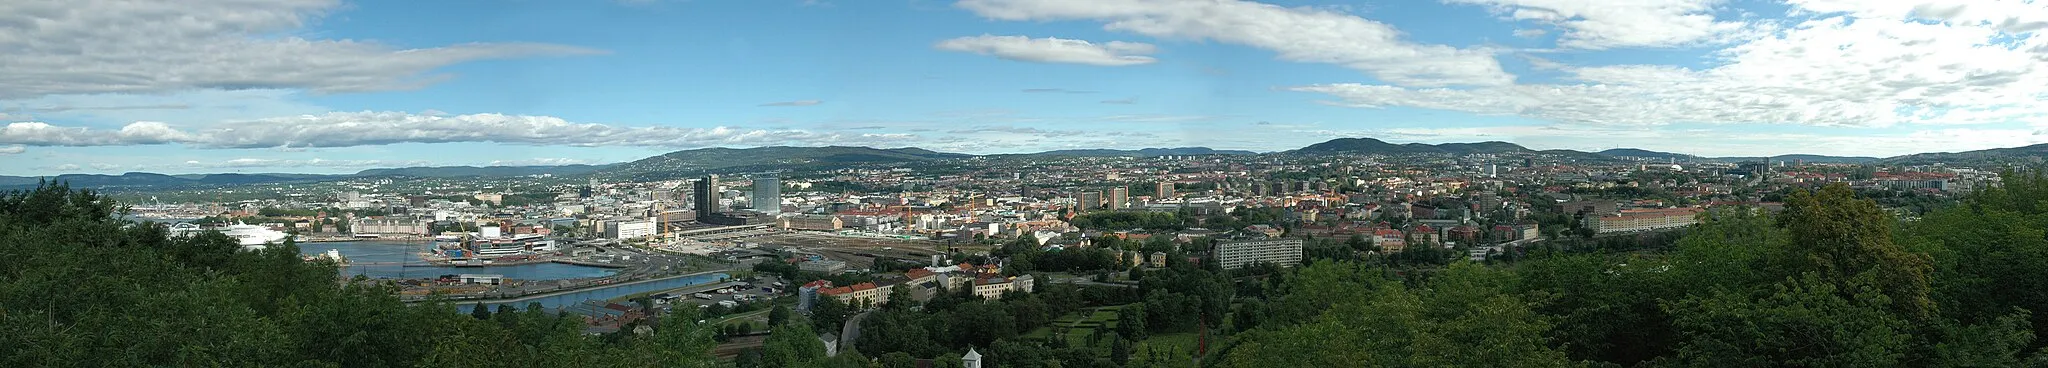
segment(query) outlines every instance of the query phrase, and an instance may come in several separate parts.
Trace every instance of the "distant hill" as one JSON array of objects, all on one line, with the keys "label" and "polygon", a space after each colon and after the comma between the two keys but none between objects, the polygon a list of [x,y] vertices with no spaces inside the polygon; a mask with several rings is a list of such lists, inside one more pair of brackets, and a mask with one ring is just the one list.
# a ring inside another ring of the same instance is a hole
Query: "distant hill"
[{"label": "distant hill", "polygon": [[1986,164],[1995,163],[2038,164],[2048,157],[2048,144],[2037,144],[2028,146],[1957,152],[1943,152],[1914,154],[1883,159],[1881,163],[1906,165],[1939,163],[1960,164]]},{"label": "distant hill", "polygon": [[1630,148],[1620,148],[1601,151],[1597,154],[1612,157],[1623,157],[1656,159],[1661,160],[1674,158],[1683,161],[1723,162],[1725,163],[1746,162],[1781,161],[1802,161],[1810,163],[1831,163],[1860,164],[1874,162],[1881,159],[1873,157],[1854,157],[1796,154],[1762,157],[1764,156],[1746,157],[1704,157],[1686,154],[1653,151]]},{"label": "distant hill", "polygon": [[14,188],[33,187],[44,179],[66,183],[75,188],[175,188],[313,181],[342,177],[333,175],[312,175],[298,174],[284,175],[262,174],[213,174],[176,176],[152,173],[132,172],[119,175],[87,174],[65,174],[52,177],[0,177],[0,188]]},{"label": "distant hill", "polygon": [[1696,159],[1700,157],[1692,155],[1653,151],[1630,148],[1618,148],[1600,151],[1596,154],[1612,157],[1628,157],[1658,159]]},{"label": "distant hill", "polygon": [[564,176],[590,174],[610,167],[610,165],[582,165],[545,166],[491,166],[487,167],[465,166],[430,167],[418,167],[362,170],[354,175],[358,176],[400,176],[442,178],[550,175]]},{"label": "distant hill", "polygon": [[1099,149],[1061,150],[1034,153],[1028,155],[1035,156],[1066,156],[1089,157],[1144,157],[1194,155],[1254,155],[1258,152],[1238,150],[1217,150],[1205,147],[1181,147],[1179,148],[1148,148],[1133,150]]},{"label": "distant hill", "polygon": [[1394,144],[1371,138],[1339,138],[1305,147],[1289,152],[1299,154],[1375,154],[1388,155],[1411,154],[1479,154],[1528,153],[1536,151],[1511,143],[1494,141],[1490,142],[1468,143],[1425,144],[1421,143]]},{"label": "distant hill", "polygon": [[726,148],[708,148],[679,151],[630,162],[613,165],[607,172],[639,176],[648,173],[672,174],[730,168],[755,167],[769,167],[784,168],[823,165],[846,164],[899,163],[975,157],[971,155],[938,152],[917,148],[880,149],[865,147],[832,146],[824,147],[796,147],[775,146],[742,149]]},{"label": "distant hill", "polygon": [[1774,161],[1803,161],[1809,163],[1831,163],[1854,164],[1864,164],[1877,162],[1883,159],[1874,157],[1835,156],[1800,154],[1791,154],[1778,156],[1764,157],[1758,159],[1766,159]]}]

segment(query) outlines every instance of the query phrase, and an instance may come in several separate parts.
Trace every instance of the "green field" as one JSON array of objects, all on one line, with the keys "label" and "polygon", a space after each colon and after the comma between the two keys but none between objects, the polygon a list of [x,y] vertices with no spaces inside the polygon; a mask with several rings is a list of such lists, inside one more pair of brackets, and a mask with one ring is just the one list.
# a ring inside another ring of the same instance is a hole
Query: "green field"
[{"label": "green field", "polygon": [[[1088,346],[1103,356],[1109,356],[1111,341],[1106,336],[1115,328],[1118,319],[1117,314],[1122,306],[1094,308],[1062,316],[1054,320],[1051,326],[1036,329],[1024,335],[1025,339],[1047,339],[1056,331],[1065,330],[1066,339],[1070,346],[1089,345],[1088,337],[1097,329],[1103,329],[1104,340]],[[1195,332],[1173,332],[1171,333],[1156,333],[1134,346],[1131,355],[1134,362],[1145,360],[1147,349],[1155,352],[1159,357],[1169,359],[1185,359],[1193,355],[1199,346],[1199,334]]]},{"label": "green field", "polygon": [[1087,338],[1096,329],[1105,329],[1105,333],[1110,332],[1106,329],[1113,329],[1117,320],[1117,312],[1123,307],[1116,306],[1112,307],[1099,307],[1065,315],[1053,320],[1051,326],[1038,328],[1024,335],[1024,337],[1034,339],[1046,339],[1056,330],[1066,330],[1068,341],[1073,344],[1087,343]]}]

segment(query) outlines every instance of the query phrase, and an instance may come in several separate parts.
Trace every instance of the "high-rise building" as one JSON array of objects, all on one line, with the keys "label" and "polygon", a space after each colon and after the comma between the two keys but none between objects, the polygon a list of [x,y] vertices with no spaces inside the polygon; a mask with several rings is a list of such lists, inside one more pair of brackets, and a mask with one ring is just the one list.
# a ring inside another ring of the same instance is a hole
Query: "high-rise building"
[{"label": "high-rise building", "polygon": [[1158,183],[1155,197],[1162,200],[1176,197],[1175,188],[1175,183],[1168,181],[1163,181]]},{"label": "high-rise building", "polygon": [[715,216],[724,210],[719,205],[722,188],[718,187],[718,175],[710,175],[698,180],[694,185],[694,208],[700,221]]},{"label": "high-rise building", "polygon": [[1109,208],[1114,209],[1124,209],[1129,208],[1128,193],[1128,189],[1122,185],[1117,187],[1111,188],[1109,195]]},{"label": "high-rise building", "polygon": [[1088,211],[1100,208],[1102,204],[1101,192],[1091,190],[1081,192],[1076,195],[1077,202],[1077,206],[1080,211]]},{"label": "high-rise building", "polygon": [[778,178],[770,176],[757,178],[753,180],[754,189],[751,198],[753,208],[757,211],[771,215],[780,213],[781,203],[780,186]]}]

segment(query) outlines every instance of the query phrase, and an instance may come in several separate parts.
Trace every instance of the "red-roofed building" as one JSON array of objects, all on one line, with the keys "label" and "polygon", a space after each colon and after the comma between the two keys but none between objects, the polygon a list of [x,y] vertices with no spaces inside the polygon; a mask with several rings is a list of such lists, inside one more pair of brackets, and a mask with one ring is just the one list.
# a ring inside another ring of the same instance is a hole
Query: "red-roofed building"
[{"label": "red-roofed building", "polygon": [[1435,228],[1425,225],[1418,225],[1409,230],[1409,240],[1411,244],[1429,244],[1433,245],[1442,244],[1441,234]]},{"label": "red-roofed building", "polygon": [[878,305],[887,303],[891,286],[878,286],[871,282],[867,282],[844,287],[825,289],[818,291],[818,295],[833,297],[845,303],[852,305],[863,300],[867,301],[868,305]]},{"label": "red-roofed building", "polygon": [[1399,252],[1405,249],[1407,245],[1405,238],[1405,234],[1398,230],[1390,229],[1381,229],[1374,232],[1371,240],[1385,252]]}]

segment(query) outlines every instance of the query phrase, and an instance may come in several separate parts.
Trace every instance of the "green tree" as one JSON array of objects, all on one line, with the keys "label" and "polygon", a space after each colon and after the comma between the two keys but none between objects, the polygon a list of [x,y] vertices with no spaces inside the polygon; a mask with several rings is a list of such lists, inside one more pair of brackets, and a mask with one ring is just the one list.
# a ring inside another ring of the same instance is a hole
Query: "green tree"
[{"label": "green tree", "polygon": [[917,368],[917,359],[908,353],[900,352],[891,352],[880,357],[879,362],[880,367],[887,368]]},{"label": "green tree", "polygon": [[819,366],[825,359],[826,347],[810,327],[799,324],[792,324],[775,330],[764,341],[762,347],[762,367],[810,367]]},{"label": "green tree", "polygon": [[1861,367],[1899,366],[1908,349],[1910,323],[1887,311],[1892,303],[1875,288],[1860,288],[1845,299],[1838,288],[1815,273],[1808,273],[1799,278],[1786,280],[1776,285],[1772,293],[1754,298],[1743,293],[1717,290],[1706,296],[1685,299],[1669,306],[1685,339],[1677,353],[1679,359],[1693,366],[1762,366],[1767,365]]},{"label": "green tree", "polygon": [[842,325],[853,313],[852,307],[834,297],[820,297],[812,304],[810,319],[813,323],[812,327],[817,330],[830,331],[839,331]]},{"label": "green tree", "polygon": [[1795,191],[1787,198],[1785,212],[1779,219],[1781,226],[1790,232],[1790,254],[1782,259],[1789,269],[1814,272],[1820,279],[1834,284],[1834,290],[1851,291],[1857,286],[1877,287],[1887,298],[1888,308],[1915,322],[1931,322],[1937,309],[1930,297],[1929,275],[1933,270],[1928,256],[1909,252],[1894,243],[1892,226],[1897,220],[1870,200],[1857,198],[1845,184],[1834,184],[1817,191]]},{"label": "green tree", "polygon": [[791,315],[791,311],[784,305],[778,304],[773,307],[768,315],[768,323],[770,329],[783,325],[788,321]]}]

